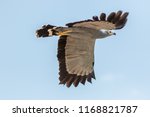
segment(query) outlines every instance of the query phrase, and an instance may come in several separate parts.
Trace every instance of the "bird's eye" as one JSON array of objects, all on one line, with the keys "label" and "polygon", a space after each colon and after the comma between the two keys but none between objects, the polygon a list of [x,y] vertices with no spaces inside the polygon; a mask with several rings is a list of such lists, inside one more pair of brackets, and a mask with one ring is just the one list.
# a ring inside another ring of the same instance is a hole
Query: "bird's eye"
[{"label": "bird's eye", "polygon": [[108,31],[108,33],[111,33],[111,31]]}]

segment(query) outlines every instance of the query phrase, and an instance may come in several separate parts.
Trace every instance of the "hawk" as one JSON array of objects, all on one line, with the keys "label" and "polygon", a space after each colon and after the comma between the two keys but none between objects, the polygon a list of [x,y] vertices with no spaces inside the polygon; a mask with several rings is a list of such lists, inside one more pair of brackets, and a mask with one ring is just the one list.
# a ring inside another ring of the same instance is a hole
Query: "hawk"
[{"label": "hawk", "polygon": [[60,83],[58,84],[63,84],[69,87],[73,84],[76,88],[80,82],[84,85],[86,81],[92,83],[92,78],[95,79],[94,68],[94,47],[96,39],[101,39],[109,36],[116,35],[112,30],[118,29],[122,29],[125,25],[127,21],[127,17],[129,13],[127,12],[117,11],[119,12],[111,12],[107,17],[105,13],[101,13],[99,17],[94,15],[92,19],[91,19],[80,21],[69,23],[64,27],[58,26],[48,25],[44,25],[40,30],[39,28],[36,32],[36,36],[38,37],[42,37],[59,36],[58,45],[58,53],[57,55],[59,63],[59,77]]}]

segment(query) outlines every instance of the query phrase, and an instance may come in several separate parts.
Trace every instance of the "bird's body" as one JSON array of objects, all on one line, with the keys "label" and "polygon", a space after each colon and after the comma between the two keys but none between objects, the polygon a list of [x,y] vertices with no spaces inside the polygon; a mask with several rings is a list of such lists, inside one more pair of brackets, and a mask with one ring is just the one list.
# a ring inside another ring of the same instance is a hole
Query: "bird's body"
[{"label": "bird's body", "polygon": [[67,87],[70,87],[73,83],[75,87],[78,86],[79,82],[83,84],[85,84],[86,80],[89,82],[93,81],[90,79],[94,78],[95,80],[94,69],[93,70],[94,62],[94,50],[95,40],[104,38],[108,36],[115,35],[111,30],[123,28],[127,20],[128,13],[126,13],[122,14],[122,11],[118,11],[117,13],[113,12],[106,18],[106,14],[102,13],[99,19],[97,16],[93,17],[93,20],[88,20],[70,23],[66,24],[68,26],[66,27],[60,27],[49,25],[44,25],[41,29],[37,30],[36,34],[37,34],[38,37],[46,37],[56,35],[56,36],[60,36],[60,38],[58,42],[58,53],[57,55],[59,63],[59,71],[60,69],[59,76],[60,84],[66,84]]}]

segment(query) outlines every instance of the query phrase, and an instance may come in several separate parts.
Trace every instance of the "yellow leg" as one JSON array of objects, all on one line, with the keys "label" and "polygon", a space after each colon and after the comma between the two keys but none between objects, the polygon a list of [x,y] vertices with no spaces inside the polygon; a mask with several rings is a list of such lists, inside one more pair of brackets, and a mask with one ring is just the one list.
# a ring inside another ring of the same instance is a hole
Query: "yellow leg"
[{"label": "yellow leg", "polygon": [[58,35],[61,36],[65,35],[69,35],[69,33],[73,31],[69,30],[68,31],[60,32],[58,32]]}]

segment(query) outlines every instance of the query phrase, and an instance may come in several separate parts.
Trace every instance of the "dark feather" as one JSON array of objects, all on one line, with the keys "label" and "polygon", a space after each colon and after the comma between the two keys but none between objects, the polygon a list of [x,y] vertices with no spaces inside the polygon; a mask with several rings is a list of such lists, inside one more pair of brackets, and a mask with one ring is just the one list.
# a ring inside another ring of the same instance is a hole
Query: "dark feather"
[{"label": "dark feather", "polygon": [[116,14],[117,13],[113,12],[107,17],[107,21],[111,22],[114,18]]},{"label": "dark feather", "polygon": [[63,76],[59,75],[59,80],[61,81],[65,78]]},{"label": "dark feather", "polygon": [[84,86],[87,78],[87,77],[88,76],[83,76],[80,81]]},{"label": "dark feather", "polygon": [[60,69],[61,73],[60,71],[59,74],[61,78],[62,79],[59,79],[60,81],[63,80],[62,78],[65,78],[67,74],[63,69]]},{"label": "dark feather", "polygon": [[67,82],[66,85],[68,88],[71,86],[74,81],[74,77],[70,77]]},{"label": "dark feather", "polygon": [[91,83],[92,83],[92,81],[91,72],[87,77],[87,81]]},{"label": "dark feather", "polygon": [[114,23],[115,23],[119,20],[121,15],[122,15],[122,11],[118,11],[112,21]]},{"label": "dark feather", "polygon": [[101,13],[100,18],[101,21],[105,21],[106,19],[106,14],[105,13]]},{"label": "dark feather", "polygon": [[38,37],[48,37],[49,35],[49,33],[47,29],[40,29],[36,31],[36,33]]},{"label": "dark feather", "polygon": [[63,81],[62,79],[59,84],[66,84],[67,80],[68,82],[68,77],[67,75],[64,79],[63,77]]},{"label": "dark feather", "polygon": [[79,23],[85,22],[94,21],[90,19],[86,20],[80,21],[69,23],[67,23],[66,26],[71,27],[76,24]]},{"label": "dark feather", "polygon": [[119,29],[120,29],[124,27],[127,21],[127,19],[123,20],[118,21],[116,24],[115,24],[118,30]]},{"label": "dark feather", "polygon": [[127,19],[128,13],[126,13],[128,12],[124,13],[116,23],[115,26],[116,24],[117,29],[119,29],[123,28],[127,21]]},{"label": "dark feather", "polygon": [[129,13],[127,12],[125,12],[120,18],[119,20],[123,20],[124,21],[127,17]]},{"label": "dark feather", "polygon": [[75,87],[77,87],[80,81],[80,76],[77,76],[74,81],[73,83]]},{"label": "dark feather", "polygon": [[52,25],[47,24],[49,25],[43,25],[42,28],[45,29],[52,29],[53,27],[57,27]]},{"label": "dark feather", "polygon": [[94,79],[96,79],[94,71],[91,73],[91,77]]},{"label": "dark feather", "polygon": [[[48,30],[50,29],[52,29],[57,26],[49,25],[43,25],[41,29],[39,29],[36,31],[36,35],[39,37],[46,37],[50,36]],[[56,35],[54,30],[52,30],[52,35]]]},{"label": "dark feather", "polygon": [[93,20],[95,21],[99,21],[98,16],[93,16]]}]

